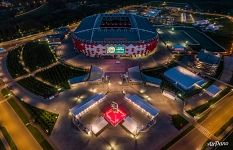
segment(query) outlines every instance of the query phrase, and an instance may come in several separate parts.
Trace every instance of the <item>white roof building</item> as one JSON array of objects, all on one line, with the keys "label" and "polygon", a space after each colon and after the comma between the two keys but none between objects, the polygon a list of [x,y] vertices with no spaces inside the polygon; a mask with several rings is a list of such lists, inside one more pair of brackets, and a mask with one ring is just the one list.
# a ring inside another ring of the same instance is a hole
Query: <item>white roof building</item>
[{"label": "white roof building", "polygon": [[104,94],[95,94],[95,95],[86,100],[82,103],[75,106],[69,110],[71,115],[78,119],[80,117],[87,112],[96,105],[103,101],[105,99],[106,95]]},{"label": "white roof building", "polygon": [[91,127],[92,131],[95,135],[99,133],[102,129],[108,125],[108,122],[101,116],[99,117],[92,123]]},{"label": "white roof building", "polygon": [[137,122],[133,119],[131,117],[127,116],[124,120],[123,124],[122,122],[122,126],[123,126],[130,132],[134,135],[136,135],[138,131],[138,126]]},{"label": "white roof building", "polygon": [[155,108],[155,107],[148,103],[137,95],[135,93],[134,95],[126,94],[125,96],[125,100],[129,102],[134,104],[135,105],[139,108],[149,116],[150,116],[152,120],[154,118],[159,114],[159,110]]},{"label": "white roof building", "polygon": [[164,72],[164,76],[169,80],[178,88],[185,91],[193,89],[195,87],[199,87],[205,83],[205,80],[196,74],[180,66],[179,66],[166,70],[168,71]]}]

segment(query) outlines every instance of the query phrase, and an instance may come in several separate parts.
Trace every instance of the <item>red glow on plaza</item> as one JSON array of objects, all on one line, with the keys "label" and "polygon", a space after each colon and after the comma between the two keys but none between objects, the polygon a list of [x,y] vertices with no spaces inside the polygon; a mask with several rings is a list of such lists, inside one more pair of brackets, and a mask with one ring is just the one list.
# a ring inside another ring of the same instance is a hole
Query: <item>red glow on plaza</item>
[{"label": "red glow on plaza", "polygon": [[115,111],[111,108],[104,113],[104,117],[109,123],[115,127],[116,126],[128,115],[123,111],[119,109],[118,109]]}]

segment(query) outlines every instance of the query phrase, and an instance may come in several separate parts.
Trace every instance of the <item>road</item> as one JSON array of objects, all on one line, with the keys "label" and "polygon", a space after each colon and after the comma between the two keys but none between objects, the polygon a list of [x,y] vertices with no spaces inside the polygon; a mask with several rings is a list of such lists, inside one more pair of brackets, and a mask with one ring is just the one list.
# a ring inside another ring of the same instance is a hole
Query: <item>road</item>
[{"label": "road", "polygon": [[8,103],[7,101],[0,101],[0,113],[1,115],[0,122],[7,130],[15,143],[19,150],[40,150],[42,149],[38,142],[37,142],[20,119]]},{"label": "road", "polygon": [[[217,103],[215,107],[210,113],[206,119],[201,123],[202,127],[204,127],[209,133],[213,134],[221,128],[226,122],[227,121],[233,117],[233,108],[232,110],[233,103],[232,98],[233,100],[233,92],[230,93],[232,94],[230,94],[223,99],[218,103]],[[177,142],[169,149],[174,150],[178,150],[176,149],[183,150],[188,150],[186,149],[192,150],[201,149],[202,145],[209,139],[204,135],[196,128],[195,128],[192,130]]]},{"label": "road", "polygon": [[[54,29],[50,30],[34,34],[20,38],[8,41],[7,41],[0,43],[0,47],[2,47],[6,49],[7,50],[9,50],[23,44],[28,42],[31,41],[39,39],[46,36],[46,35],[53,34],[53,30]],[[79,22],[72,24],[68,26],[71,30],[73,30],[81,23]]]}]

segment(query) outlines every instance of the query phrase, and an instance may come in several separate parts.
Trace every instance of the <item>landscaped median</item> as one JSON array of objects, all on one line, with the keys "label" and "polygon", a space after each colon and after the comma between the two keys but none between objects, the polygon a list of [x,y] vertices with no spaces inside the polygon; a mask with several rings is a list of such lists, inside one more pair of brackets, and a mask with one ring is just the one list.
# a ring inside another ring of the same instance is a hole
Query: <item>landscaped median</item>
[{"label": "landscaped median", "polygon": [[231,89],[230,87],[226,87],[220,94],[215,97],[214,97],[208,101],[208,102],[196,107],[192,109],[187,111],[187,113],[194,117],[199,115],[205,111],[213,105],[232,90]]},{"label": "landscaped median", "polygon": [[56,62],[56,59],[53,53],[52,53],[48,43],[43,41],[44,42],[29,42],[23,47],[23,51],[22,55],[25,66],[26,67],[31,71],[34,71],[42,67],[44,67]]},{"label": "landscaped median", "polygon": [[17,83],[29,91],[35,94],[44,98],[49,98],[51,96],[56,94],[57,92],[58,94],[58,90],[54,87],[44,83],[38,80],[33,77],[30,77],[17,81]]},{"label": "landscaped median", "polygon": [[78,76],[82,76],[86,74],[87,74],[88,71],[86,69],[74,67],[63,64],[59,64],[55,66],[53,66],[53,67],[41,72],[39,72],[35,75],[38,77],[39,77],[44,80],[56,86],[59,86],[63,88],[64,89],[69,89],[70,87],[68,81],[70,79]]},{"label": "landscaped median", "polygon": [[[4,137],[9,145],[11,149],[12,150],[17,150],[18,149],[13,140],[6,129],[6,128],[0,125],[0,129]],[[1,143],[1,138],[0,141]],[[1,145],[0,147],[1,149]]]},{"label": "landscaped median", "polygon": [[5,150],[5,147],[1,139],[0,141],[0,150]]},{"label": "landscaped median", "polygon": [[180,115],[178,114],[173,114],[175,115],[171,115],[172,122],[175,127],[179,130],[180,130],[189,123],[187,120]]},{"label": "landscaped median", "polygon": [[[45,132],[46,134],[50,134],[55,123],[57,119],[58,115],[53,113],[48,112],[34,107],[24,103],[25,102],[22,102],[18,99],[12,95],[13,96],[9,97],[8,102],[25,125],[34,137],[44,150],[53,150],[53,148],[40,132],[37,128],[32,125],[30,119],[35,120],[35,124],[39,125]],[[27,115],[22,109],[22,107],[26,109],[24,110],[27,110],[30,116]],[[7,89],[3,90],[6,92],[7,90],[10,94],[10,91]],[[18,104],[16,101],[18,101],[20,102]]]},{"label": "landscaped median", "polygon": [[16,78],[20,76],[24,75],[28,73],[24,68],[22,64],[20,62],[20,54],[22,51],[22,46],[20,46],[15,49],[8,52],[6,61],[6,65],[9,72],[13,78]]},{"label": "landscaped median", "polygon": [[53,113],[37,108],[30,105],[26,103],[22,102],[22,104],[27,111],[28,112],[29,112],[33,119],[34,119],[35,123],[39,125],[46,133],[46,134],[50,135],[52,131],[58,117],[58,114]]}]

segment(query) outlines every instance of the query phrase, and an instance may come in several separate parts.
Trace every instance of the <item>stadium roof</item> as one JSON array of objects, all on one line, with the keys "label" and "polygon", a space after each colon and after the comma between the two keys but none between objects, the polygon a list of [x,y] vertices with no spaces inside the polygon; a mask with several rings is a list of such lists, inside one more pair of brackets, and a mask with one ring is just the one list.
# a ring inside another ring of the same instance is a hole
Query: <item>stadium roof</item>
[{"label": "stadium roof", "polygon": [[220,55],[218,54],[214,54],[210,52],[205,50],[201,50],[198,54],[197,57],[199,60],[200,61],[210,64],[219,64],[220,60]]},{"label": "stadium roof", "polygon": [[151,116],[156,117],[158,115],[159,111],[159,110],[155,108],[150,104],[148,103],[137,95],[135,93],[134,95],[126,94],[125,97],[126,101],[127,99],[132,101],[133,103],[137,105],[142,109],[150,114]]},{"label": "stadium roof", "polygon": [[189,90],[195,86],[196,85],[200,86],[201,83],[201,86],[204,82],[204,79],[190,71],[180,66],[178,66],[170,69],[165,72],[164,73],[165,77],[166,77],[176,84],[177,85],[183,90]]},{"label": "stadium roof", "polygon": [[[157,33],[155,29],[145,17],[140,16],[127,13],[128,14],[99,14],[90,16],[82,20],[81,24],[79,26],[74,32],[75,38],[92,42],[112,41],[117,42],[132,42],[143,41],[151,39],[156,37]],[[112,20],[116,22],[112,24],[116,26],[107,27],[104,27],[103,24],[107,22],[108,24],[110,19],[110,24]],[[122,26],[122,24],[123,24],[127,23],[127,27]],[[123,20],[125,22],[120,22]],[[120,24],[116,25],[118,22]]]}]

